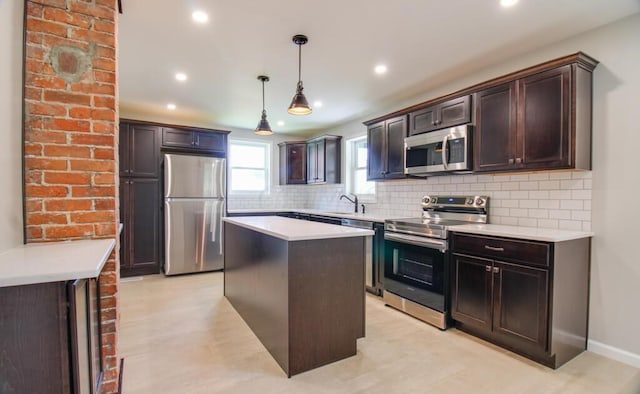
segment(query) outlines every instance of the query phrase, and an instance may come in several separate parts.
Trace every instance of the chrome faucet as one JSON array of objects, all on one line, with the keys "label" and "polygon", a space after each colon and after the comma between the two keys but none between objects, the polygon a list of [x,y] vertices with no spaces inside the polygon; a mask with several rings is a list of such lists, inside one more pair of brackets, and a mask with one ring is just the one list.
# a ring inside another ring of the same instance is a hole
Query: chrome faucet
[{"label": "chrome faucet", "polygon": [[341,200],[344,198],[354,204],[354,212],[357,213],[358,213],[358,199],[357,195],[353,194],[352,193],[353,199],[344,194],[342,195],[341,195],[339,199]]}]

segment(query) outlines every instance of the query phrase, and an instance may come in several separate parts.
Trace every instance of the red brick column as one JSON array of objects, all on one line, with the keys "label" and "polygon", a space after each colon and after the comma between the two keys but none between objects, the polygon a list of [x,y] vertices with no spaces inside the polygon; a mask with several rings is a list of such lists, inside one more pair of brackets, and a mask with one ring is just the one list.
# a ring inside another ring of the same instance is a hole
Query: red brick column
[{"label": "red brick column", "polygon": [[[27,243],[79,239],[116,238],[119,214],[117,146],[118,128],[116,44],[117,0],[26,0],[25,92],[25,135],[24,150],[26,226]],[[116,249],[110,257],[100,278],[102,295],[102,328],[103,346],[102,353],[105,369],[103,393],[117,392],[118,370],[117,343],[118,319],[119,244]]]}]

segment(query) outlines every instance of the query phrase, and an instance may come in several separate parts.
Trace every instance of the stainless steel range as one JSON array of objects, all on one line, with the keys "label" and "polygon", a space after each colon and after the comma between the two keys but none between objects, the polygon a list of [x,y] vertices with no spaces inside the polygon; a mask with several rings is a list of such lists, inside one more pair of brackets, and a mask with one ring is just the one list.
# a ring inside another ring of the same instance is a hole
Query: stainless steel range
[{"label": "stainless steel range", "polygon": [[419,218],[393,219],[385,221],[384,298],[386,304],[442,329],[449,327],[450,288],[450,277],[448,243],[449,228],[456,225],[487,222],[489,200],[489,196],[424,196],[422,200],[423,215]]}]

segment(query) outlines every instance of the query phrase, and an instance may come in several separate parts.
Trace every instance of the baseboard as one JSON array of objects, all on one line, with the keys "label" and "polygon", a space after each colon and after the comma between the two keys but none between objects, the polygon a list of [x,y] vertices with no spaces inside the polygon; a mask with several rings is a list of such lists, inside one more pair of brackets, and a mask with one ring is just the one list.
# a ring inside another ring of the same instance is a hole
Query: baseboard
[{"label": "baseboard", "polygon": [[629,352],[625,350],[621,349],[592,340],[588,340],[588,345],[587,349],[592,352],[621,362],[632,366],[640,369],[640,355]]}]

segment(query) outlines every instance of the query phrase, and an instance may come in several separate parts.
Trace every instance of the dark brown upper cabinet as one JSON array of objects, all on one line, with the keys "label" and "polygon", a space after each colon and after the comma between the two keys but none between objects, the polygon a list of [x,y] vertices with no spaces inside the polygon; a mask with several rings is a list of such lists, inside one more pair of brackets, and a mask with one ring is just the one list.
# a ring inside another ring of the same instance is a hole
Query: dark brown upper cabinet
[{"label": "dark brown upper cabinet", "polygon": [[481,172],[517,170],[580,169],[591,169],[591,112],[592,70],[595,64],[586,67],[579,63],[573,63],[525,76],[498,86],[488,88],[476,93],[476,125],[474,133],[474,171]]},{"label": "dark brown upper cabinet", "polygon": [[145,177],[154,178],[159,176],[160,167],[159,154],[160,151],[159,142],[160,129],[155,126],[125,123],[120,123],[120,130],[119,154],[120,162],[120,176],[135,177]]},{"label": "dark brown upper cabinet", "polygon": [[591,169],[592,87],[592,73],[598,62],[582,52],[578,52],[489,80],[431,100],[364,122],[368,129],[369,156],[368,180],[393,178],[393,165],[389,162],[401,155],[392,156],[388,148],[387,121],[408,115],[408,134],[413,135],[471,122],[475,125],[472,133],[474,172],[494,172],[566,169]]},{"label": "dark brown upper cabinet", "polygon": [[307,184],[306,171],[307,173],[306,166],[307,162],[306,157],[307,144],[303,141],[296,142],[285,142],[278,144],[279,148],[280,163],[279,172],[280,185],[289,184]]},{"label": "dark brown upper cabinet", "polygon": [[507,170],[514,166],[516,151],[516,108],[517,86],[514,81],[476,93],[476,126],[474,132],[474,171],[492,171]]},{"label": "dark brown upper cabinet", "polygon": [[378,180],[404,178],[404,140],[407,135],[407,115],[401,116],[381,121],[374,124],[368,125],[367,134],[368,159],[367,166],[367,180]]},{"label": "dark brown upper cabinet", "polygon": [[306,141],[306,178],[308,184],[323,183],[340,183],[341,179],[341,136],[331,136],[327,135]]},{"label": "dark brown upper cabinet", "polygon": [[186,129],[162,127],[162,147],[164,148],[184,150],[198,152],[207,152],[216,153],[224,155],[226,153],[227,139],[228,132],[224,131],[219,132],[215,131],[192,129]]},{"label": "dark brown upper cabinet", "polygon": [[471,95],[466,95],[449,100],[409,113],[409,135],[413,135],[472,122],[471,121]]}]

